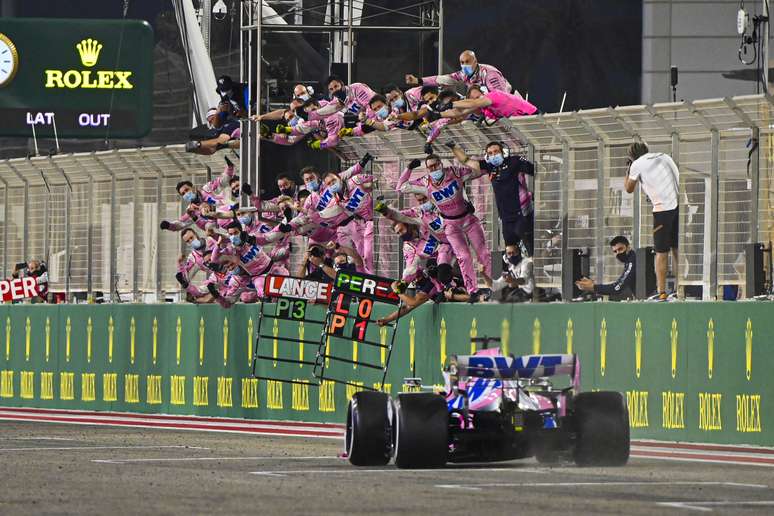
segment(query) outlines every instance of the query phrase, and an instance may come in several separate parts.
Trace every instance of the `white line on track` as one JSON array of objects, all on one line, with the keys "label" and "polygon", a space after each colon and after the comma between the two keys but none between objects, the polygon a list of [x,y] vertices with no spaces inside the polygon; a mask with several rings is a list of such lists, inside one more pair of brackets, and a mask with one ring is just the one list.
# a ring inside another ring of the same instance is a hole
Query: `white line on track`
[{"label": "white line on track", "polygon": [[342,460],[334,456],[284,457],[272,457],[268,456],[254,457],[232,457],[187,457],[165,458],[138,458],[116,459],[94,459],[90,462],[114,464],[153,462],[170,462],[199,461],[236,460],[257,460],[284,461],[307,460]]},{"label": "white line on track", "polygon": [[87,446],[65,447],[32,447],[10,448],[0,448],[0,452],[13,452],[36,451],[68,451],[97,450],[133,449],[186,449],[209,450],[211,449],[206,447],[201,447],[181,445],[150,445],[146,446],[141,445],[137,446]]},{"label": "white line on track", "polygon": [[748,466],[770,467],[774,467],[774,463],[768,463],[744,461],[738,461],[722,459],[715,459],[695,458],[686,456],[682,457],[649,456],[644,454],[640,455],[635,452],[632,452],[630,457],[639,459],[662,460],[684,462],[694,462],[718,464],[728,464]]},{"label": "white line on track", "polygon": [[396,474],[409,474],[413,475],[422,474],[430,474],[449,473],[457,475],[461,473],[485,471],[494,474],[501,472],[518,472],[529,473],[548,474],[549,470],[544,470],[528,468],[502,468],[492,467],[470,468],[453,468],[431,469],[417,470],[419,469],[400,469],[392,467],[387,467],[383,469],[369,469],[344,467],[339,469],[321,469],[299,470],[275,471],[256,471],[250,472],[250,474],[267,476],[276,475],[286,475],[296,474],[300,475],[307,474],[346,475],[359,475],[365,473]]},{"label": "white line on track", "polygon": [[37,440],[44,441],[77,441],[80,439],[73,438],[59,437],[37,436],[33,436],[31,437],[10,437],[0,438],[0,440],[24,440],[39,441]]},{"label": "white line on track", "polygon": [[593,481],[589,482],[538,482],[512,483],[452,484],[438,484],[434,486],[438,488],[451,489],[482,490],[482,488],[505,487],[584,487],[607,486],[716,486],[739,487],[762,489],[768,488],[768,485],[756,484],[748,484],[728,482],[698,481],[694,482],[690,481],[656,482],[640,481]]},{"label": "white line on track", "polygon": [[714,510],[710,507],[731,507],[736,506],[740,507],[751,506],[774,506],[774,500],[769,500],[763,501],[757,500],[755,501],[705,501],[683,502],[657,502],[657,505],[665,507],[669,507],[681,509],[694,510],[704,512],[711,512]]}]

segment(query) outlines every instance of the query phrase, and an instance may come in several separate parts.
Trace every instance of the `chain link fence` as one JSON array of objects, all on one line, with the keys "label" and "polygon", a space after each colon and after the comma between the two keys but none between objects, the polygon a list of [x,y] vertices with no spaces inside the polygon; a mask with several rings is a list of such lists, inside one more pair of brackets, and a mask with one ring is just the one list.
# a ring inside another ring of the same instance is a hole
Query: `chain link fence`
[{"label": "chain link fence", "polygon": [[[721,99],[600,109],[501,120],[490,126],[468,122],[447,126],[433,149],[444,159],[451,159],[450,150],[439,143],[453,140],[476,158],[489,141],[498,141],[535,162],[535,274],[538,287],[557,288],[561,285],[562,251],[570,247],[588,250],[591,276],[607,283],[621,272],[607,245],[611,238],[622,233],[637,247],[652,245],[652,217],[650,205],[639,188],[631,195],[624,191],[627,146],[634,141],[645,141],[652,151],[671,154],[680,168],[680,286],[699,285],[705,299],[717,298],[724,285],[745,286],[744,243],[770,241],[774,238],[774,205],[772,115],[774,101],[770,96],[759,95]],[[112,300],[154,301],[180,289],[173,278],[181,248],[178,234],[158,230],[160,220],[177,218],[184,208],[173,187],[184,178],[200,185],[222,170],[222,157],[186,154],[180,145],[164,147],[1,160],[0,168],[0,269],[6,278],[17,262],[43,257],[49,264],[51,290],[83,295],[100,292]],[[345,167],[369,152],[376,157],[371,169],[376,178],[374,197],[382,196],[396,208],[414,205],[413,196],[399,196],[395,190],[399,174],[412,158],[424,158],[425,135],[418,131],[396,131],[343,140],[335,150]],[[376,273],[398,278],[403,265],[401,244],[387,221],[376,216],[374,242]],[[482,178],[467,185],[467,193],[484,225],[490,249],[502,249],[500,229],[488,179]],[[294,265],[304,243],[295,242]]]}]

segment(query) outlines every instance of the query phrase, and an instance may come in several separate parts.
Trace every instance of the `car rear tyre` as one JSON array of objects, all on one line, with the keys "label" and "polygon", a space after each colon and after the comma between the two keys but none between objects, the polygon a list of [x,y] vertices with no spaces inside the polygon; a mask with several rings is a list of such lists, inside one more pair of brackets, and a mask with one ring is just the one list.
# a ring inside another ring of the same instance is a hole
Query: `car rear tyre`
[{"label": "car rear tyre", "polygon": [[449,419],[447,405],[445,400],[441,395],[430,393],[403,393],[398,395],[395,405],[395,464],[400,468],[424,468],[441,467],[446,463],[448,456],[448,431]]},{"label": "car rear tyre", "polygon": [[366,391],[362,391],[354,394],[348,406],[345,442],[346,450],[350,463],[356,466],[369,466],[386,465],[390,460],[391,431],[389,405],[389,398],[386,393]]},{"label": "car rear tyre", "polygon": [[577,433],[574,454],[575,463],[580,466],[624,466],[628,461],[630,450],[630,433],[628,413],[625,401],[620,392],[583,392],[574,399],[575,424]]}]

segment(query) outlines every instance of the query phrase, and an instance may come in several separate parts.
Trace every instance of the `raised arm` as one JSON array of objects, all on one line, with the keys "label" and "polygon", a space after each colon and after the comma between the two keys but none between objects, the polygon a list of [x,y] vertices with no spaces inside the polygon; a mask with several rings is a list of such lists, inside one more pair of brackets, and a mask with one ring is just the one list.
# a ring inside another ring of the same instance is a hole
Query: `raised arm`
[{"label": "raised arm", "polygon": [[480,172],[480,166],[479,161],[469,158],[462,147],[458,145],[453,141],[449,141],[444,144],[451,149],[456,159],[461,165],[466,166],[476,172]]}]

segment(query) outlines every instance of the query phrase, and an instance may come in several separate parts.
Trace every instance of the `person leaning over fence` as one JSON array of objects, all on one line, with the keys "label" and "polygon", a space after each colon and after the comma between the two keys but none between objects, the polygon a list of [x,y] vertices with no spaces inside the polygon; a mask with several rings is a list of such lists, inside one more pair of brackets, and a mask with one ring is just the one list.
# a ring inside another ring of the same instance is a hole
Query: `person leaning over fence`
[{"label": "person leaning over fence", "polygon": [[671,250],[673,261],[673,275],[677,278],[678,257],[679,191],[679,170],[671,157],[663,153],[650,153],[647,145],[641,142],[634,142],[628,149],[629,166],[625,180],[625,188],[628,193],[634,193],[637,181],[641,183],[643,189],[653,206],[653,238],[656,255],[655,260],[655,270],[658,293],[650,299],[656,301],[667,301],[666,283],[668,256]]},{"label": "person leaning over fence", "polygon": [[598,295],[604,295],[609,296],[609,301],[618,301],[631,299],[635,299],[636,263],[636,253],[631,247],[629,241],[625,236],[620,235],[613,238],[610,242],[610,246],[614,255],[618,261],[624,264],[624,268],[621,274],[613,283],[605,284],[597,284],[592,280],[585,277],[576,282],[576,285],[581,291],[592,292]]}]

